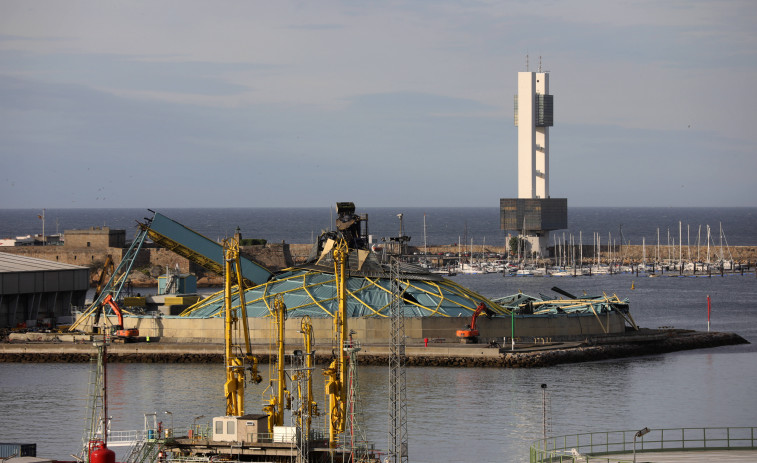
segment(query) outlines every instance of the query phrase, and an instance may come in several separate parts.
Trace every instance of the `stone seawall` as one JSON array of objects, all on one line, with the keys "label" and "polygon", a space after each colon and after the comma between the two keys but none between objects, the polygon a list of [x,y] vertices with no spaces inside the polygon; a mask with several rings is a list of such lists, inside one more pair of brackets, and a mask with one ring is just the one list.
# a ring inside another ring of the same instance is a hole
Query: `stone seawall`
[{"label": "stone seawall", "polygon": [[[681,331],[672,333],[664,339],[636,342],[625,342],[616,344],[590,345],[586,343],[560,343],[544,345],[529,345],[517,347],[515,351],[482,345],[408,346],[406,350],[406,365],[411,366],[526,368],[661,354],[678,351],[749,343],[745,339],[734,333],[716,333]],[[109,350],[108,357],[109,362],[135,363],[223,363],[223,345],[213,344],[133,343],[129,344],[113,344]],[[91,344],[37,343],[2,343],[0,347],[0,362],[41,363],[76,363],[89,362],[95,352]],[[387,365],[390,347],[365,345],[358,355],[358,362],[363,365]],[[274,358],[273,353],[262,347],[256,347],[253,352],[265,364]],[[315,353],[315,362],[323,366],[332,359],[331,355]]]},{"label": "stone seawall", "polygon": [[[646,253],[646,262],[651,263],[654,259],[656,247],[649,245],[644,246],[640,245],[617,245],[612,250],[613,259],[617,259],[622,256],[624,263],[635,263],[642,262]],[[757,245],[749,246],[729,246],[725,252],[727,260],[733,259],[734,261],[746,264],[748,262],[753,265],[757,262]],[[443,255],[448,253],[453,257],[457,256],[460,249],[457,245],[429,245],[426,249],[430,255]],[[677,262],[680,248],[671,246],[660,246],[661,260],[668,260],[670,255],[672,261]],[[696,246],[684,247],[681,252],[684,261],[697,260],[697,251]],[[584,245],[584,265],[590,264],[595,258],[592,254],[593,250],[592,245]],[[505,253],[505,246],[491,246],[487,245],[485,251],[493,253]],[[599,259],[604,263],[608,257],[607,247],[603,244]],[[425,249],[421,246],[409,246],[409,253],[422,253]],[[718,260],[719,249],[710,249],[710,261]],[[699,260],[707,260],[706,247],[700,247],[699,254]],[[473,250],[476,254],[482,251],[480,247]],[[576,250],[576,260],[580,252]]]}]

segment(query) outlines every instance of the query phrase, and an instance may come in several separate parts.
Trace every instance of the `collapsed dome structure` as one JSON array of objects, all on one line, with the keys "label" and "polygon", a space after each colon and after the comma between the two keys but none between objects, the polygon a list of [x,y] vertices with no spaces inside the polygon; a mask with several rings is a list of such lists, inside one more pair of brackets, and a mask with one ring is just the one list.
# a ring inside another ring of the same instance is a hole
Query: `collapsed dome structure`
[{"label": "collapsed dome structure", "polygon": [[[306,262],[284,270],[272,276],[269,280],[246,289],[244,296],[248,317],[269,317],[274,313],[273,304],[275,296],[282,295],[289,316],[296,317],[309,316],[314,318],[333,317],[338,310],[337,275],[332,251],[337,240],[345,240],[349,248],[347,263],[346,288],[347,292],[346,313],[348,317],[388,318],[393,296],[389,265],[381,262],[377,254],[370,249],[364,226],[365,218],[356,215],[354,203],[337,203],[336,230],[323,233],[314,245]],[[403,295],[401,305],[405,317],[470,317],[479,305],[483,301],[495,314],[509,315],[510,311],[471,290],[417,265],[400,262],[398,282]],[[222,290],[188,308],[182,313],[181,317],[200,318],[223,317],[224,299]],[[239,309],[239,298],[235,294],[231,307]]]}]

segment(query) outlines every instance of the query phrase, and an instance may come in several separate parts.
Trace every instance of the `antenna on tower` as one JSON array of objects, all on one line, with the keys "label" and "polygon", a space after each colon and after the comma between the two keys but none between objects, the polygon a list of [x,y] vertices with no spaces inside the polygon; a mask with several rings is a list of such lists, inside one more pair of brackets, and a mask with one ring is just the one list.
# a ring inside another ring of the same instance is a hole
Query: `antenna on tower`
[{"label": "antenna on tower", "polygon": [[527,52],[526,57],[526,72],[529,72],[529,56]]},{"label": "antenna on tower", "polygon": [[542,67],[541,56],[539,56],[539,61],[538,72],[541,73],[542,71]]}]

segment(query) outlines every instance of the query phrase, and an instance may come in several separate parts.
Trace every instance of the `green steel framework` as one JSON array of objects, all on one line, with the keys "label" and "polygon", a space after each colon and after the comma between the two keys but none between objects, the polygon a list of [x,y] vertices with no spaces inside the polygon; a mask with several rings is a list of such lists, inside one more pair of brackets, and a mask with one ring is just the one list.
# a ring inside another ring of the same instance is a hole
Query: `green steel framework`
[{"label": "green steel framework", "polygon": [[[283,296],[288,312],[292,316],[331,317],[336,309],[337,301],[334,274],[312,270],[292,268],[286,270],[269,281],[245,290],[248,317],[266,317],[272,314],[273,299],[278,293]],[[478,304],[483,301],[498,315],[509,315],[510,311],[487,298],[450,280],[435,281],[399,278],[403,292],[402,306],[405,316],[435,316],[448,317],[469,316],[475,311]],[[392,299],[391,278],[350,276],[347,281],[347,315],[353,317],[388,318]],[[223,294],[219,292],[186,309],[180,316],[194,318],[220,317]],[[232,302],[233,308],[239,308],[239,300],[235,298]]]}]

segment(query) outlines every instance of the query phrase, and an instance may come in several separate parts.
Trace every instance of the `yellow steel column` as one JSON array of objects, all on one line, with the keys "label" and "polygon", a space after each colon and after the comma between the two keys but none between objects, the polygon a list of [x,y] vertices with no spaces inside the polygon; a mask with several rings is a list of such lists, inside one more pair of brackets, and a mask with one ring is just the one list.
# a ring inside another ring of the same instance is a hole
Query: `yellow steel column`
[{"label": "yellow steel column", "polygon": [[330,438],[329,442],[331,449],[336,447],[338,434],[344,432],[345,422],[346,391],[344,387],[345,382],[346,360],[344,353],[344,347],[347,335],[346,310],[346,265],[349,249],[345,240],[341,238],[336,244],[333,252],[335,271],[335,279],[338,301],[338,310],[334,315],[334,322],[335,336],[338,340],[336,358],[324,372],[327,377],[326,386],[326,393],[329,398],[330,410],[327,423]]},{"label": "yellow steel column", "polygon": [[[273,433],[273,427],[283,425],[285,401],[288,403],[289,392],[286,387],[284,365],[284,355],[285,345],[284,341],[286,313],[286,306],[283,301],[283,296],[279,294],[275,296],[273,304],[274,310],[274,319],[276,324],[277,342],[277,378],[276,393],[269,400],[268,404],[262,408],[269,415],[268,422],[269,432]],[[272,388],[273,381],[270,382]]]},{"label": "yellow steel column", "polygon": [[239,385],[235,373],[235,364],[232,353],[233,335],[233,321],[231,295],[231,287],[232,271],[231,266],[234,252],[230,242],[224,241],[224,259],[225,263],[224,270],[224,294],[225,316],[225,355],[226,381],[224,385],[224,390],[226,398],[226,416],[240,416],[243,412],[239,407],[239,400],[237,396]]},{"label": "yellow steel column", "polygon": [[284,362],[285,358],[285,342],[284,338],[285,334],[286,306],[284,303],[282,294],[278,294],[274,300],[274,305],[276,309],[278,334],[277,339],[278,354],[277,397],[277,425],[283,425],[283,414],[285,399],[285,392],[286,390]]},{"label": "yellow steel column", "polygon": [[303,335],[305,359],[306,390],[305,397],[305,412],[307,425],[307,429],[310,429],[312,417],[318,415],[317,406],[317,402],[313,399],[312,380],[313,356],[313,345],[312,326],[310,317],[306,315],[301,319],[301,332]]}]

